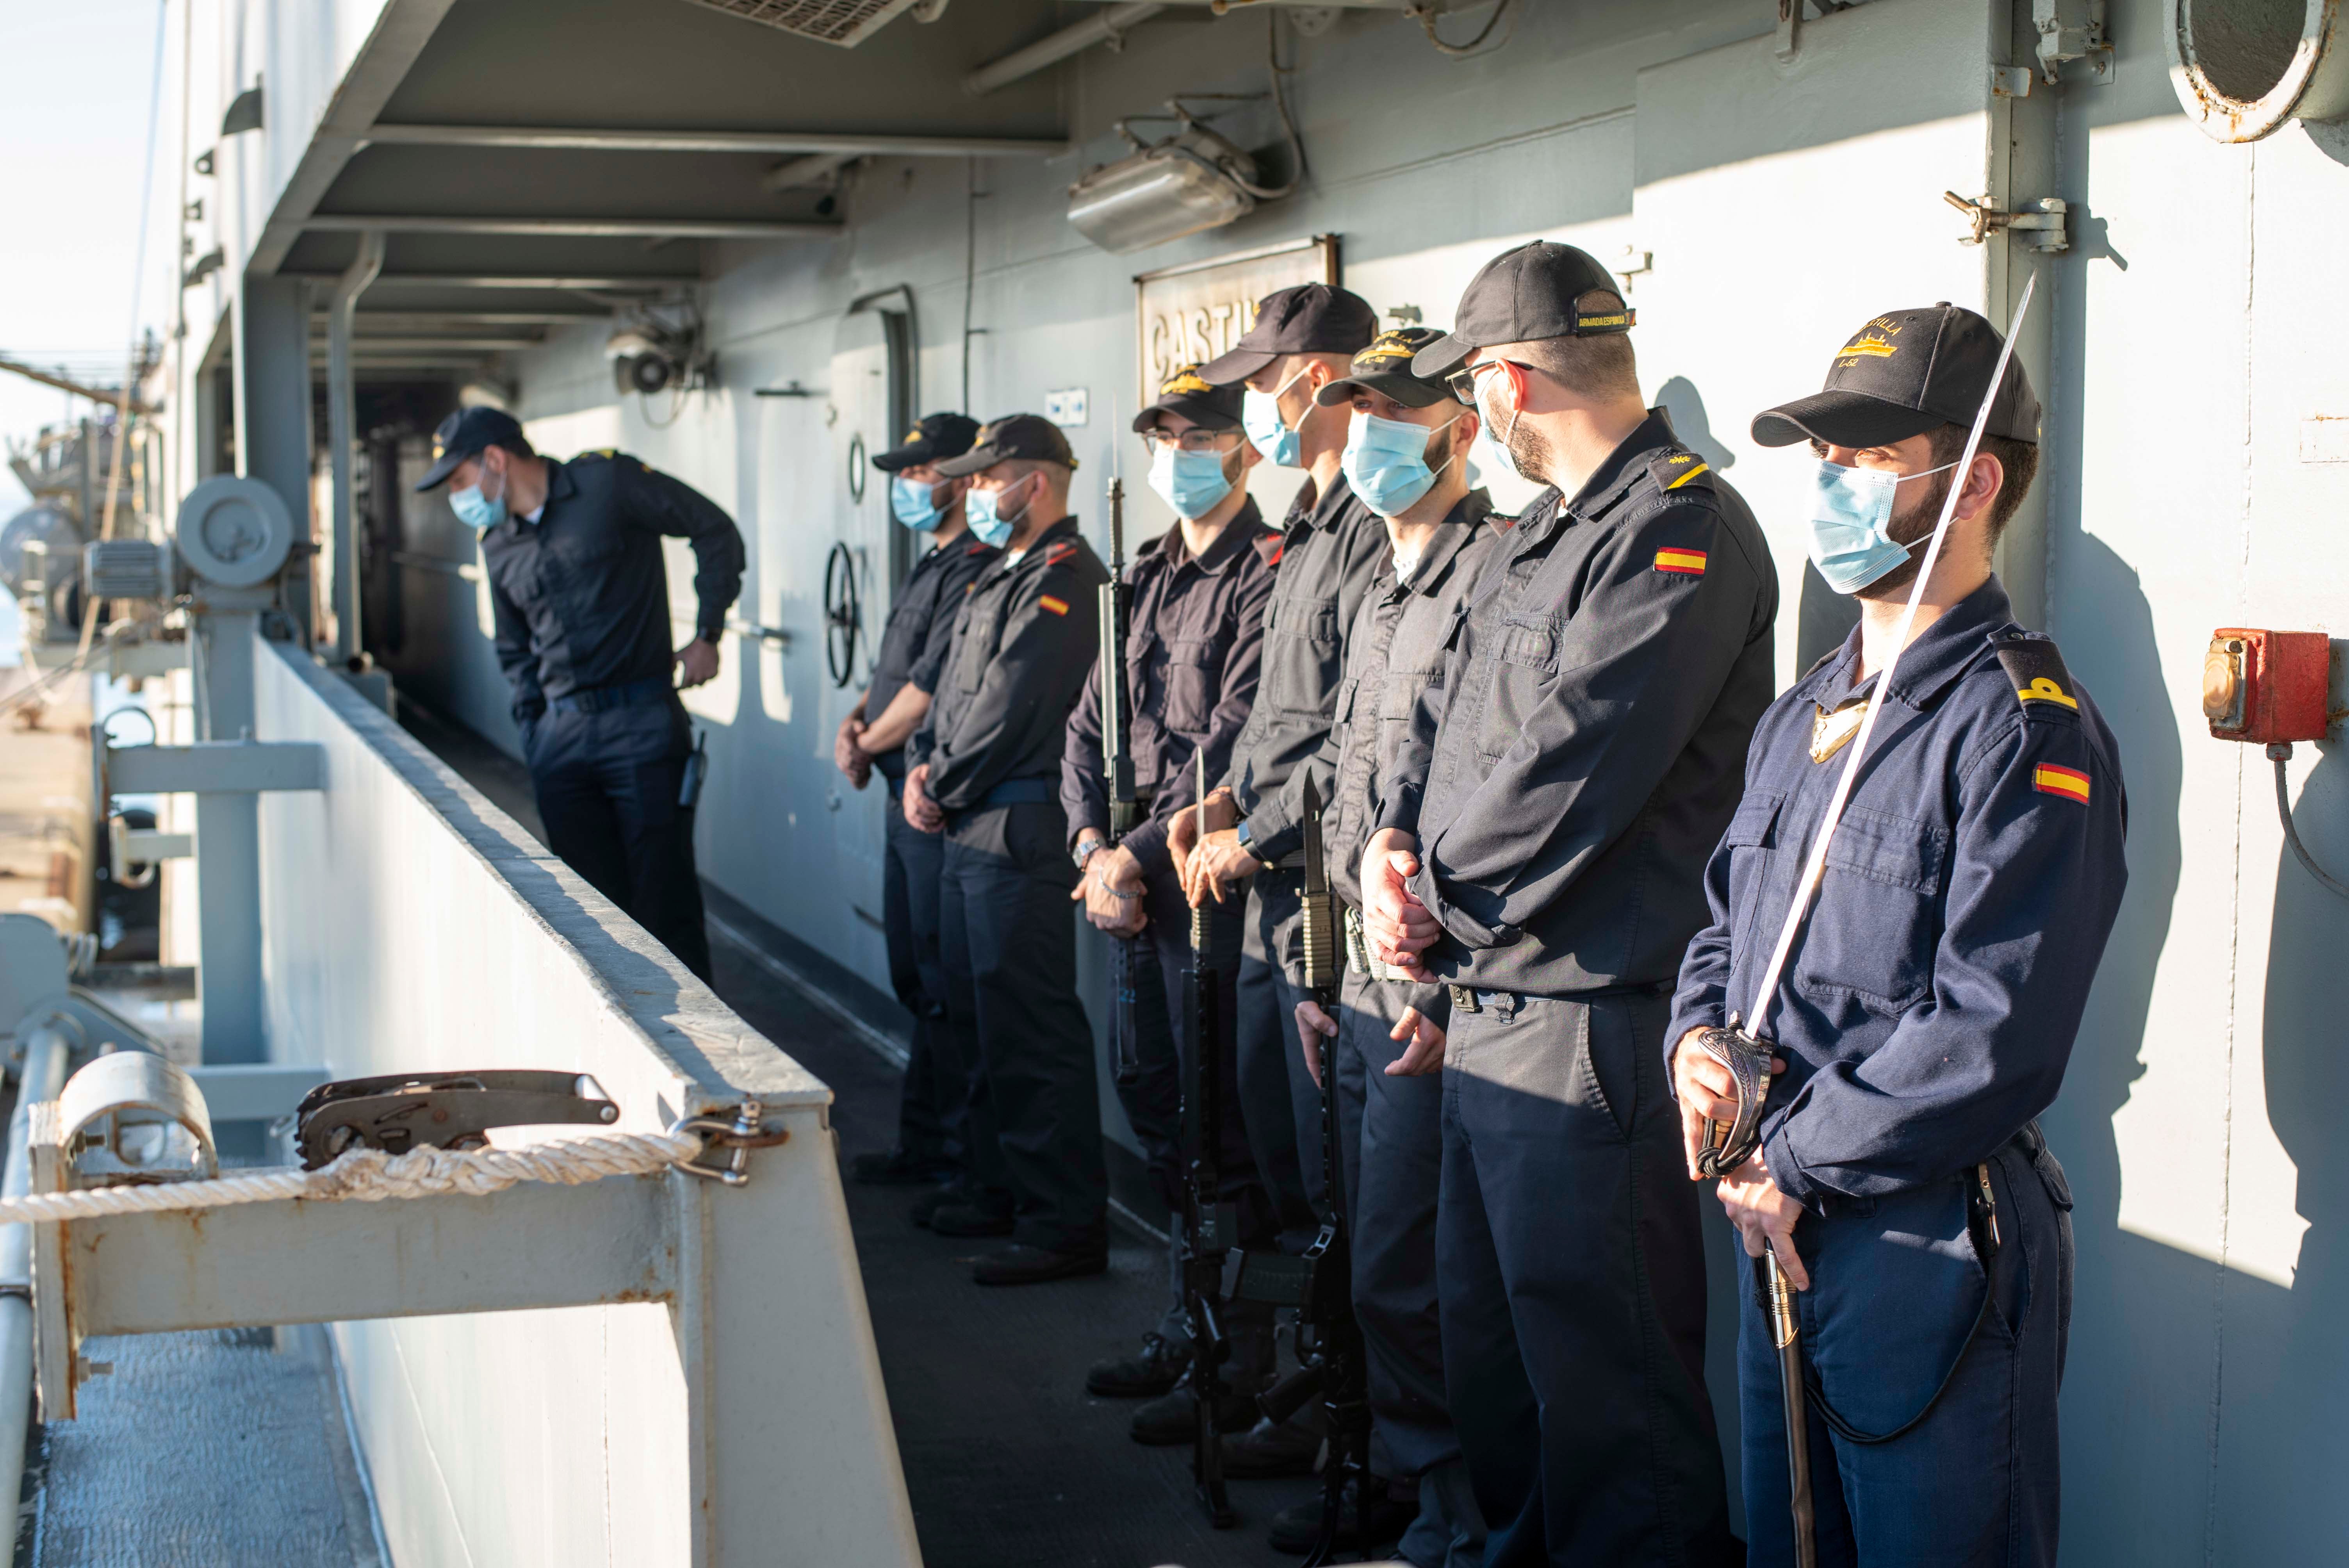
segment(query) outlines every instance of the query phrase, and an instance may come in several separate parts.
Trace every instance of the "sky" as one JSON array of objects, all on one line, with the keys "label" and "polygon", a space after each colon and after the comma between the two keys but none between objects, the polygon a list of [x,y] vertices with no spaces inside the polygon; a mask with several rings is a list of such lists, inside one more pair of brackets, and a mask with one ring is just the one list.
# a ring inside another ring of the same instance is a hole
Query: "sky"
[{"label": "sky", "polygon": [[[9,195],[0,249],[0,353],[36,360],[117,361],[129,351],[142,177],[163,0],[0,0],[0,35],[12,67],[0,103],[0,189]],[[154,145],[154,196],[139,315],[168,337],[176,281],[170,271],[177,230],[168,222],[178,189],[180,27],[186,0],[170,0]],[[88,411],[84,401],[0,372],[0,444],[28,438],[43,426]],[[0,468],[0,522],[29,503],[12,474]]]}]

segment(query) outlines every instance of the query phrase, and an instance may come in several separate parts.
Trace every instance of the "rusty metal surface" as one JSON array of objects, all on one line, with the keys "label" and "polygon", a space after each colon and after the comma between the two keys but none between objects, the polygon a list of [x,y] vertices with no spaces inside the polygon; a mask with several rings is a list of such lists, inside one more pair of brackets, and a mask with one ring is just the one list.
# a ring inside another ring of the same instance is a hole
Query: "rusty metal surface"
[{"label": "rusty metal surface", "polygon": [[39,1568],[217,1568],[230,1564],[299,1564],[305,1568],[384,1568],[359,1469],[351,1449],[322,1331],[263,1328],[93,1340],[88,1352],[115,1369],[82,1389],[79,1419],[44,1428],[29,1527],[32,1548],[18,1558]]}]

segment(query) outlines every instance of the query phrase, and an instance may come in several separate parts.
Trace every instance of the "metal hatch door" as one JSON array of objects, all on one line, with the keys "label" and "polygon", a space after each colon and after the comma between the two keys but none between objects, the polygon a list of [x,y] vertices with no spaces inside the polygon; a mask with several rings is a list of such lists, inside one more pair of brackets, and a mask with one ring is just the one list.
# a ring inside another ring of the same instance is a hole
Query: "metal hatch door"
[{"label": "metal hatch door", "polygon": [[[910,423],[910,336],[904,313],[867,307],[842,318],[830,366],[833,526],[821,576],[824,634],[822,717],[817,739],[827,757],[838,726],[870,682],[891,599],[909,563],[912,535],[890,518],[886,477],[872,468],[871,456],[895,444]],[[841,957],[867,975],[886,976],[886,960],[881,917],[888,794],[879,775],[860,793],[834,775],[834,885],[843,892],[854,919],[840,934]]]},{"label": "metal hatch door", "polygon": [[1818,387],[1835,350],[1875,314],[1945,300],[1982,311],[2005,327],[2007,244],[1961,244],[1971,225],[1943,195],[2006,200],[2008,101],[1992,93],[1992,60],[2002,57],[2008,7],[1998,0],[1874,0],[1801,25],[1793,58],[1778,58],[1782,40],[1770,34],[1648,68],[1638,74],[1633,252],[1649,252],[1651,271],[1631,275],[1640,377],[1651,401],[1668,407],[1678,433],[1747,498],[1770,537],[1781,584],[1777,671],[1783,686],[1856,623],[1856,605],[1828,591],[1807,564],[1803,540],[1810,454],[1755,448],[1746,432],[1755,412]]}]

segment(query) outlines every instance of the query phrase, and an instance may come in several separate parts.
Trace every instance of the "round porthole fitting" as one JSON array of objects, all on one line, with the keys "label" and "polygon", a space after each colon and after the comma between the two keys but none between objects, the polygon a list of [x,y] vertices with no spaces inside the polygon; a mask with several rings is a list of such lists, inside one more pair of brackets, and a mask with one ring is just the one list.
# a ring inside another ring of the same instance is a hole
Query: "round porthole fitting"
[{"label": "round porthole fitting", "polygon": [[2344,0],[2168,0],[2167,38],[2174,88],[2188,115],[2213,139],[2230,144],[2261,140],[2293,119],[2325,122],[2349,116],[2349,47],[2340,41],[2349,24],[2344,22]]}]

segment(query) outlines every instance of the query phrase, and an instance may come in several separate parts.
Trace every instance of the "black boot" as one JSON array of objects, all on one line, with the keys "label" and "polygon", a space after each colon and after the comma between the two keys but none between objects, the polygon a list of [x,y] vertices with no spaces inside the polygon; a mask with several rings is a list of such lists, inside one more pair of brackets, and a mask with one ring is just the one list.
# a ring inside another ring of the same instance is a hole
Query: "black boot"
[{"label": "black boot", "polygon": [[1154,1331],[1144,1335],[1140,1351],[1135,1355],[1096,1362],[1089,1370],[1084,1383],[1087,1392],[1097,1397],[1122,1398],[1148,1398],[1165,1394],[1175,1386],[1191,1359],[1192,1350],[1187,1341],[1175,1342]]},{"label": "black boot", "polygon": [[936,1160],[916,1157],[901,1149],[884,1153],[870,1152],[855,1155],[851,1161],[851,1177],[857,1184],[890,1186],[924,1186],[950,1181],[957,1173],[951,1165]]},{"label": "black boot", "polygon": [[[1108,1268],[1108,1255],[1105,1244],[1095,1250],[1070,1253],[1056,1252],[1023,1243],[1014,1243],[976,1261],[971,1275],[977,1284],[994,1286],[1021,1285],[1104,1274]],[[945,1234],[947,1212],[942,1212],[933,1228]],[[1006,1231],[1011,1227],[1007,1218]]]},{"label": "black boot", "polygon": [[1267,1479],[1312,1474],[1322,1453],[1322,1434],[1296,1420],[1277,1423],[1262,1418],[1246,1432],[1223,1439],[1223,1472],[1232,1479]]},{"label": "black boot", "polygon": [[[1369,1482],[1369,1514],[1366,1532],[1358,1502],[1358,1482],[1350,1481],[1345,1489],[1335,1544],[1336,1550],[1358,1552],[1394,1543],[1418,1517],[1417,1498],[1406,1502],[1393,1498],[1389,1483],[1373,1476]],[[1319,1495],[1277,1512],[1268,1534],[1268,1543],[1276,1550],[1299,1555],[1309,1553],[1319,1540],[1323,1523],[1324,1499]]]},{"label": "black boot", "polygon": [[[1171,1391],[1136,1409],[1130,1429],[1133,1439],[1146,1446],[1171,1447],[1192,1444],[1195,1431],[1195,1402],[1191,1384],[1192,1369],[1187,1369]],[[1220,1433],[1245,1432],[1254,1423],[1257,1416],[1252,1392],[1232,1391],[1228,1390],[1218,1402],[1215,1429]]]}]

